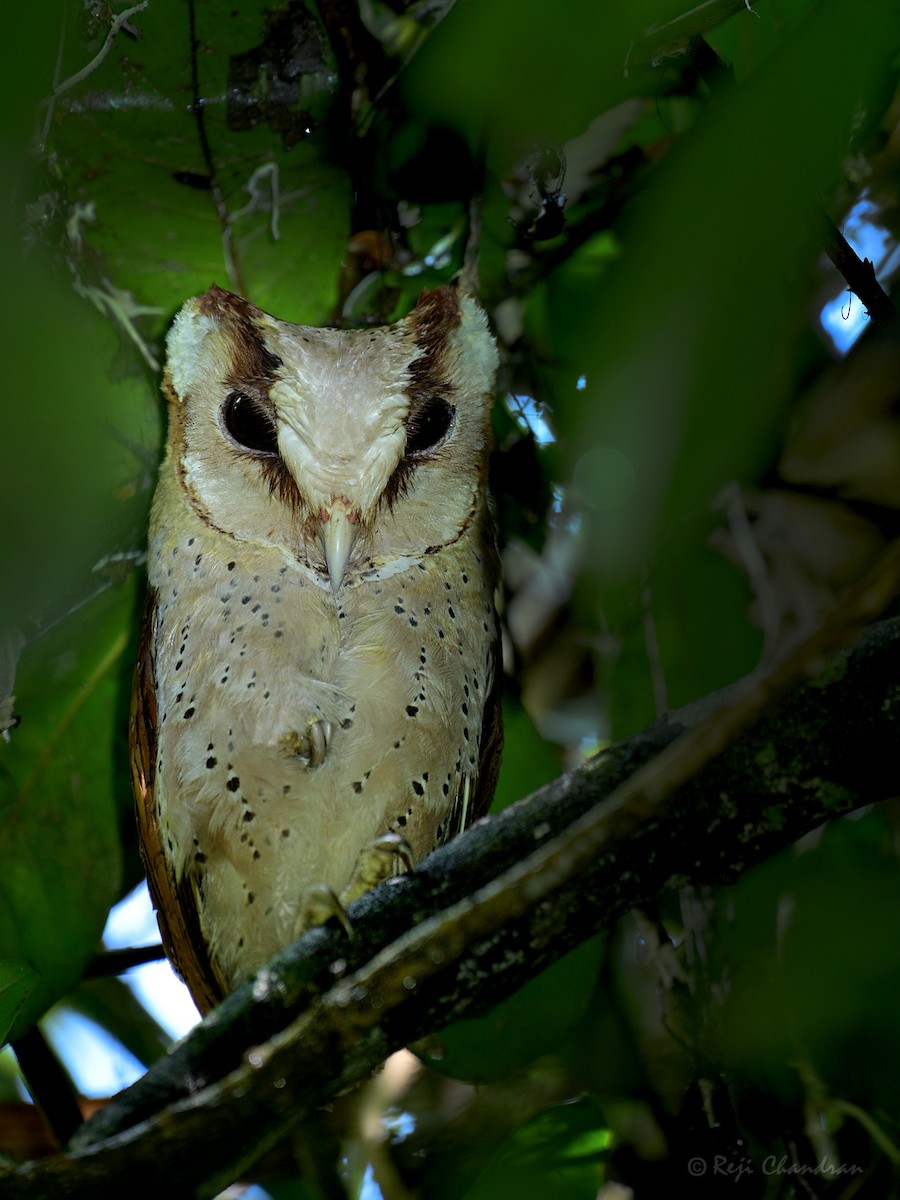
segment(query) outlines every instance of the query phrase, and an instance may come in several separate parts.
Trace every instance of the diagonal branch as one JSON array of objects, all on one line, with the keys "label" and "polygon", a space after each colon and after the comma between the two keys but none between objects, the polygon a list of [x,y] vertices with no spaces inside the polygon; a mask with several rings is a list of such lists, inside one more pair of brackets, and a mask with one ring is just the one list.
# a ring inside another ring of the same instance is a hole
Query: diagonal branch
[{"label": "diagonal branch", "polygon": [[392,1050],[500,999],[603,925],[685,881],[725,883],[828,818],[897,793],[891,747],[900,705],[900,617],[875,626],[851,654],[771,707],[792,683],[824,665],[897,590],[900,556],[895,546],[872,577],[858,587],[828,624],[773,670],[734,689],[724,702],[708,701],[661,722],[474,829],[434,855],[415,873],[364,897],[352,910],[356,935],[350,942],[340,930],[314,929],[223,1003],[196,1032],[80,1132],[68,1154],[20,1168],[3,1179],[5,1196],[103,1194],[156,1195],[173,1176],[183,1182],[185,1194],[211,1195],[279,1139],[303,1115],[375,1067]]},{"label": "diagonal branch", "polygon": [[900,327],[897,309],[889,295],[884,291],[877,278],[874,265],[869,259],[861,259],[825,211],[820,211],[817,216],[820,237],[826,254],[847,284],[849,290],[857,295],[872,321],[883,332],[896,333]]}]

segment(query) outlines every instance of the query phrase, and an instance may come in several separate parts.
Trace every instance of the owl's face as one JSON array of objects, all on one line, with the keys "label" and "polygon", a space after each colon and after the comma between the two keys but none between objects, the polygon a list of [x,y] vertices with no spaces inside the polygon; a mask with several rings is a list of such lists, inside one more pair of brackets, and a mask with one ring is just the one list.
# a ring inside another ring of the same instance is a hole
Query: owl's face
[{"label": "owl's face", "polygon": [[313,328],[282,322],[236,295],[214,287],[184,305],[170,330],[165,384],[170,404],[168,456],[180,478],[184,495],[206,522],[239,540],[273,545],[336,590],[357,573],[430,553],[456,539],[474,518],[484,491],[490,396],[497,355],[482,312],[475,303],[447,286],[425,295],[404,321],[366,332]]}]

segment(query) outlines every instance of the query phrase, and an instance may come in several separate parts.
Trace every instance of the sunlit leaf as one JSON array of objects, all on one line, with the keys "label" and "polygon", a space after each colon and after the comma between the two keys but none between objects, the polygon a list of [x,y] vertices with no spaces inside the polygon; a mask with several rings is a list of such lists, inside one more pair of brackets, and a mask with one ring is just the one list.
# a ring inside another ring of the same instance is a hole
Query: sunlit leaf
[{"label": "sunlit leaf", "polygon": [[523,1125],[500,1147],[493,1161],[466,1195],[466,1200],[595,1200],[603,1181],[603,1161],[611,1146],[611,1135],[599,1105],[591,1097],[545,1109]]}]

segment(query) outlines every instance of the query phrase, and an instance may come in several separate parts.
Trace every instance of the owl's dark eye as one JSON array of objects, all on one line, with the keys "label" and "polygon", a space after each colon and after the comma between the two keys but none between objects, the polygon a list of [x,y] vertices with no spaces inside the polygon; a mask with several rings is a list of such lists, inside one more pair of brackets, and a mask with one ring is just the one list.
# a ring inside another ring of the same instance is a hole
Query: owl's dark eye
[{"label": "owl's dark eye", "polygon": [[243,392],[233,390],[226,398],[222,406],[221,415],[224,426],[233,441],[241,448],[260,455],[271,456],[278,455],[277,428],[271,412],[257,400]]},{"label": "owl's dark eye", "polygon": [[457,410],[442,397],[434,396],[426,399],[424,403],[412,410],[407,420],[407,432],[406,457],[419,457],[436,448],[447,436],[452,428]]}]

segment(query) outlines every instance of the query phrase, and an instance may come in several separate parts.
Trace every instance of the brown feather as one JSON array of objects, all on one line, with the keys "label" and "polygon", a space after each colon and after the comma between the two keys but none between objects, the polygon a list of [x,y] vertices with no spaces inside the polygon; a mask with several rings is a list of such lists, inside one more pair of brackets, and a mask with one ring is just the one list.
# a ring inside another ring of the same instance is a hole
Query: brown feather
[{"label": "brown feather", "polygon": [[[502,663],[497,660],[492,688],[486,703],[483,719],[480,745],[479,768],[473,791],[473,797],[467,824],[471,824],[487,813],[493,799],[500,767],[504,740],[502,707],[503,679]],[[499,660],[499,639],[498,635],[498,656]]]},{"label": "brown feather", "polygon": [[193,886],[188,879],[176,880],[164,850],[155,794],[157,712],[155,666],[156,594],[150,588],[141,627],[132,695],[129,734],[133,789],[142,856],[165,952],[188,987],[201,1013],[207,1012],[221,999],[223,991],[213,971],[201,932]]}]

